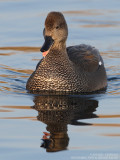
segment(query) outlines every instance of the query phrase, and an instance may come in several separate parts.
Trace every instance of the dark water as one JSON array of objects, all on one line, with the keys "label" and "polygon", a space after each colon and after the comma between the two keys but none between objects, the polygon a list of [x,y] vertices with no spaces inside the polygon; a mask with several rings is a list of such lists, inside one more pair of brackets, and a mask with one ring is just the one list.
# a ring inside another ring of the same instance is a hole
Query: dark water
[{"label": "dark water", "polygon": [[[55,159],[59,160],[70,159],[116,159],[120,159],[120,78],[120,0],[100,0],[102,1],[94,0],[64,0],[59,1],[27,0],[22,1],[16,0],[0,0],[0,160],[11,160],[27,159],[31,160],[46,159]],[[59,95],[55,96],[51,95],[35,95],[27,93],[25,88],[27,79],[33,71],[37,63],[42,58],[42,54],[38,51],[43,42],[42,32],[44,25],[44,21],[46,16],[49,11],[62,11],[67,21],[69,29],[69,35],[66,46],[83,43],[92,45],[99,49],[104,60],[105,65],[108,77],[108,89],[105,93],[90,95]]]}]

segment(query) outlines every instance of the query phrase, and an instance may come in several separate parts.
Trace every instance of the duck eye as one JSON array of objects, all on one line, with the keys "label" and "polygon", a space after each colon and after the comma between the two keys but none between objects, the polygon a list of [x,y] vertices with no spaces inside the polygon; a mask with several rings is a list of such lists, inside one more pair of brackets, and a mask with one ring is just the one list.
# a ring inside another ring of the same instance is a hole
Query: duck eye
[{"label": "duck eye", "polygon": [[56,29],[59,29],[59,26],[56,26]]}]

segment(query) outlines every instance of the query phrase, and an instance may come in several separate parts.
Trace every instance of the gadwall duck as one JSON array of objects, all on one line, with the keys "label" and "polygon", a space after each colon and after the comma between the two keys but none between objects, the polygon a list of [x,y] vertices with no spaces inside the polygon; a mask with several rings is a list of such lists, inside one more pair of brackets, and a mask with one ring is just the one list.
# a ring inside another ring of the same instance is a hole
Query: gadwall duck
[{"label": "gadwall duck", "polygon": [[43,33],[45,40],[45,41],[43,45],[40,50],[43,54],[44,58],[38,63],[36,69],[32,74],[28,80],[27,82],[26,89],[30,91],[38,91],[67,92],[91,92],[100,90],[106,88],[107,84],[106,72],[104,66],[104,64],[99,52],[96,48],[89,45],[81,44],[82,45],[71,46],[67,48],[66,47],[66,41],[68,34],[68,28],[64,17],[62,13],[58,12],[50,12],[47,17],[45,21],[45,30],[44,28]]}]

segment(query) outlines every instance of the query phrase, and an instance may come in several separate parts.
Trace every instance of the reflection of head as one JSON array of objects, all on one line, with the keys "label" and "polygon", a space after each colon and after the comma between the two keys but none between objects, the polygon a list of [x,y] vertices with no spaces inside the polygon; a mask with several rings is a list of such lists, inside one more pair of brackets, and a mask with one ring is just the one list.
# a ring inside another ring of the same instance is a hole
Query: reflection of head
[{"label": "reflection of head", "polygon": [[49,152],[54,152],[64,150],[66,150],[69,142],[69,138],[67,134],[68,133],[64,133],[60,132],[62,133],[57,133],[51,134],[50,138],[48,139],[42,139],[43,141],[42,145],[40,146],[46,148],[46,151]]},{"label": "reflection of head", "polygon": [[[64,122],[65,117],[63,112],[60,112],[60,110],[57,114],[57,112],[46,111],[48,112],[44,112],[44,118],[41,116],[43,116],[43,112],[39,112],[39,116],[37,117],[38,119],[43,118],[47,125],[46,129],[50,132],[50,137],[47,139],[43,139],[43,142],[41,146],[42,147],[46,148],[46,151],[49,152],[54,152],[64,150],[66,150],[69,142],[69,138],[67,132],[67,124],[65,120]],[[63,117],[61,116],[62,114],[63,113]]]},{"label": "reflection of head", "polygon": [[[38,114],[37,119],[48,125],[47,126],[46,130],[50,132],[50,137],[47,139],[43,139],[43,142],[41,146],[42,147],[46,148],[46,151],[49,152],[53,152],[67,149],[68,144],[69,142],[69,138],[67,132],[67,126],[68,124],[72,124],[76,125],[77,120],[79,119],[83,119],[96,117],[95,113],[94,115],[93,113],[98,106],[98,101],[89,99],[90,98],[84,98],[73,96],[36,96],[34,100],[35,105],[32,107],[38,111]],[[85,123],[79,123],[79,125],[85,125]]]}]

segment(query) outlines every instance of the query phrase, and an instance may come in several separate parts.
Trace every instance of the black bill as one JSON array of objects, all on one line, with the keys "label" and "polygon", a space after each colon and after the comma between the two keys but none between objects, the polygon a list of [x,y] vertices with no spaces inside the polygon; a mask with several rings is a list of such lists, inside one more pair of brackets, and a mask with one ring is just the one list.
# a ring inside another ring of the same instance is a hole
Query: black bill
[{"label": "black bill", "polygon": [[51,46],[54,42],[54,41],[51,36],[45,36],[45,41],[43,45],[40,50],[42,52],[48,51]]}]

